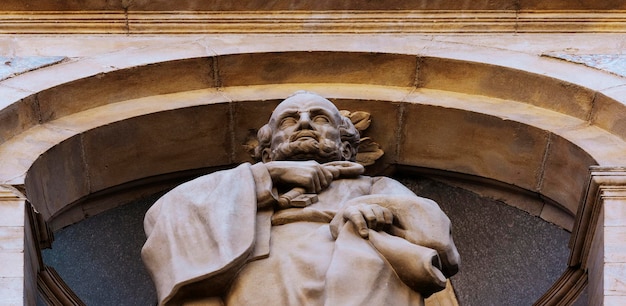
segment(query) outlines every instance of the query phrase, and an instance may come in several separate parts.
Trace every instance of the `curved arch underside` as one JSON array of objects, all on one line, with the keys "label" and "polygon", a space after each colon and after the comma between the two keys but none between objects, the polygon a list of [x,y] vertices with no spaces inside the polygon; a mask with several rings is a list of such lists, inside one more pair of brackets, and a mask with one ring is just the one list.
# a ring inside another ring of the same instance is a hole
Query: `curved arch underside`
[{"label": "curved arch underside", "polygon": [[[389,53],[353,52],[296,52],[249,53],[178,59],[103,72],[64,82],[27,96],[3,110],[4,117],[18,118],[5,123],[1,154],[4,165],[2,182],[17,184],[26,183],[29,199],[50,221],[92,194],[148,178],[198,169],[217,168],[251,160],[243,147],[281,99],[300,89],[310,90],[330,98],[342,109],[371,111],[374,122],[368,132],[384,148],[385,156],[369,172],[382,172],[398,165],[441,170],[494,180],[539,194],[556,204],[548,209],[535,207],[532,212],[569,229],[588,180],[588,166],[626,164],[619,152],[625,150],[623,124],[613,113],[624,105],[610,98],[599,85],[614,87],[622,82],[619,78],[603,75],[604,79],[582,85],[558,79],[559,65],[546,60],[546,71],[542,74],[501,66],[497,59],[491,63],[439,57]],[[54,227],[61,227],[107,208],[81,209]],[[87,64],[74,61],[67,66]],[[28,168],[32,174],[24,181]],[[31,79],[44,78],[34,73]]]}]

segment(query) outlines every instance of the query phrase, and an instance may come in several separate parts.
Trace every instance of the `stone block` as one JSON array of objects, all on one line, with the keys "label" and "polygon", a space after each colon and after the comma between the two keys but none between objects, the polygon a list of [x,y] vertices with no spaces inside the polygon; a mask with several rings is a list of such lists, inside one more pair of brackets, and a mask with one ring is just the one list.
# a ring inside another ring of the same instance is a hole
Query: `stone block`
[{"label": "stone block", "polygon": [[626,263],[606,263],[604,266],[604,291],[605,295],[621,296],[626,299],[626,282],[624,282],[624,275],[626,275]]},{"label": "stone block", "polygon": [[613,226],[605,226],[604,231],[604,243],[605,253],[604,258],[605,262],[610,263],[622,263],[626,264],[626,244],[623,242],[626,242],[626,226],[621,226],[617,227]]},{"label": "stone block", "polygon": [[525,10],[533,9],[536,10],[617,10],[621,9],[622,10],[626,9],[626,3],[620,0],[597,1],[593,0],[580,0],[576,1],[560,0],[553,1],[531,0],[521,0],[518,2],[518,9]]},{"label": "stone block", "polygon": [[5,278],[19,278],[23,279],[24,273],[24,253],[21,251],[2,251],[0,254],[0,261],[3,265],[0,265],[0,279]]},{"label": "stone block", "polygon": [[71,203],[89,194],[90,192],[86,166],[83,156],[81,136],[74,136],[63,141],[54,146],[40,156],[33,164],[29,170],[27,179],[28,183],[28,197],[32,204],[41,212],[45,219],[49,218],[65,208],[67,204]]},{"label": "stone block", "polygon": [[583,150],[566,140],[556,135],[551,134],[548,150],[542,171],[542,177],[539,188],[539,192],[545,196],[557,202],[569,211],[573,217],[574,216],[585,193],[589,177],[589,167],[597,164],[593,158]]},{"label": "stone block", "polygon": [[44,122],[70,114],[106,104],[147,96],[214,87],[212,62],[210,58],[193,58],[181,60],[165,62],[115,71],[81,79],[40,92],[38,96],[42,119]]},{"label": "stone block", "polygon": [[591,123],[612,133],[623,139],[626,139],[626,119],[623,115],[626,111],[626,106],[610,97],[606,95],[623,97],[626,96],[626,87],[620,87],[605,91],[597,94],[594,103],[593,112],[591,118]]},{"label": "stone block", "polygon": [[283,53],[258,53],[218,56],[218,65],[221,86],[254,85],[294,83],[351,83],[402,86],[410,86],[414,84],[417,60],[415,56],[394,54],[331,52],[287,52]]},{"label": "stone block", "polygon": [[539,216],[542,219],[546,221],[554,224],[562,228],[571,232],[573,228],[575,221],[574,215],[572,213],[561,208],[550,204],[545,204]]},{"label": "stone block", "polygon": [[247,162],[256,162],[250,155],[251,144],[256,144],[257,132],[263,125],[267,123],[274,109],[282,99],[275,100],[257,101],[233,102],[233,126],[236,127],[234,131],[235,145],[233,149],[233,153],[236,163]]},{"label": "stone block", "polygon": [[24,202],[20,200],[10,200],[0,199],[0,226],[14,226],[18,227],[20,226],[24,226],[25,214]]},{"label": "stone block", "polygon": [[125,120],[86,132],[83,137],[86,162],[88,166],[92,192],[150,176],[205,167],[229,164],[231,151],[230,104],[223,103],[159,112]]},{"label": "stone block", "polygon": [[25,305],[23,298],[24,296],[24,284],[23,286],[24,281],[23,277],[8,277],[0,276],[0,305],[14,306]]},{"label": "stone block", "polygon": [[613,199],[609,198],[604,200],[603,207],[605,211],[605,217],[604,225],[614,227],[622,227],[626,226],[626,204],[623,199]]},{"label": "stone block", "polygon": [[606,306],[622,306],[624,305],[624,301],[626,298],[626,296],[621,295],[619,296],[605,296],[603,301],[603,305]]},{"label": "stone block", "polygon": [[0,226],[0,252],[20,252],[24,250],[24,244],[25,240],[24,233],[24,227],[14,226]]},{"label": "stone block", "polygon": [[34,95],[32,95],[8,106],[0,111],[0,143],[2,143],[14,136],[39,123],[39,117],[37,103]]},{"label": "stone block", "polygon": [[369,100],[332,99],[339,109],[344,109],[352,112],[357,111],[364,111],[371,114],[371,124],[363,133],[366,137],[370,137],[373,141],[381,145],[381,149],[384,151],[384,155],[373,165],[367,167],[368,173],[378,173],[397,161],[397,153],[399,129],[398,119],[400,118],[401,107],[400,103],[374,101]]},{"label": "stone block", "polygon": [[78,11],[85,10],[124,10],[123,4],[126,1],[95,0],[88,0],[84,1],[80,0],[59,1],[51,0],[46,0],[38,1],[37,4],[29,3],[17,0],[7,0],[7,2],[3,2],[3,10],[13,11],[14,10],[42,11],[67,10],[74,10]]},{"label": "stone block", "polygon": [[398,163],[403,164],[451,171],[490,178],[530,190],[535,190],[538,182],[538,176],[547,142],[547,132],[539,129],[516,122],[482,114],[441,107],[414,104],[405,106]]},{"label": "stone block", "polygon": [[[1,184],[19,185],[23,184],[28,170],[37,158],[51,147],[75,134],[75,132],[65,129],[56,128],[49,125],[35,125],[35,126],[21,134],[15,136],[0,146],[0,180]],[[26,186],[27,190],[31,187]]]},{"label": "stone block", "polygon": [[513,69],[492,65],[440,58],[426,57],[420,59],[418,77],[418,87],[482,95],[498,98],[523,102],[553,110],[582,119],[586,120],[591,110],[592,100],[594,94],[591,90],[575,85],[551,78]]},{"label": "stone block", "polygon": [[311,2],[312,1],[294,2],[273,2],[259,1],[237,2],[216,0],[208,1],[191,0],[178,2],[160,0],[156,1],[152,0],[136,0],[131,2],[130,10],[155,10],[159,11],[168,10],[217,10],[221,11],[226,10],[244,11],[259,10],[370,10],[426,10],[459,9],[484,10],[494,9],[497,10],[515,9],[515,2],[511,0],[499,0],[466,2],[448,1],[444,2],[392,0],[383,2],[350,0],[337,2],[328,0]]}]

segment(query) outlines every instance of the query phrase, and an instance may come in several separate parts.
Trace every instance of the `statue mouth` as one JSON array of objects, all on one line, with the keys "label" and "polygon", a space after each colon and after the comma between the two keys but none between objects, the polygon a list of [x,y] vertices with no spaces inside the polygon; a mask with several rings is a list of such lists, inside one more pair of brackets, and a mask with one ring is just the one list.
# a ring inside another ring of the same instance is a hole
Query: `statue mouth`
[{"label": "statue mouth", "polygon": [[297,132],[290,136],[289,141],[291,142],[308,140],[312,140],[319,141],[319,133],[309,130],[303,130]]}]

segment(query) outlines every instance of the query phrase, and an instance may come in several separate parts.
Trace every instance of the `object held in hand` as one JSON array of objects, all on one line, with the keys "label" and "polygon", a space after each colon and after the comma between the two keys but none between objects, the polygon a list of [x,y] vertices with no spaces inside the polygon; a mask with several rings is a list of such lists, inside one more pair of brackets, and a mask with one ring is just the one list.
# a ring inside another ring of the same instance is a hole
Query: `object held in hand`
[{"label": "object held in hand", "polygon": [[[317,194],[311,193],[306,193],[305,189],[300,187],[296,187],[285,193],[279,197],[278,204],[279,208],[283,209],[293,207],[302,208],[315,203],[318,201]],[[364,167],[358,163],[346,161],[336,161],[323,164],[324,167],[333,173],[333,178],[336,179],[340,177],[344,178],[351,177],[356,177],[360,175],[364,172]]]}]

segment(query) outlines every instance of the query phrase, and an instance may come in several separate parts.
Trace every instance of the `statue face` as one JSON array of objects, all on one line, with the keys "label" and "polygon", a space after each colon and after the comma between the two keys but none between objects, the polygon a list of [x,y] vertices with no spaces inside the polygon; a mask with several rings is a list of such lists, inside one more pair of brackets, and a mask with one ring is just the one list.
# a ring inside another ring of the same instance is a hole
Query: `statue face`
[{"label": "statue face", "polygon": [[342,120],[338,110],[331,102],[320,96],[309,93],[301,93],[287,99],[278,106],[273,113],[269,124],[272,130],[271,144],[267,156],[269,160],[314,160],[321,162],[341,160],[341,138],[339,126]]}]

